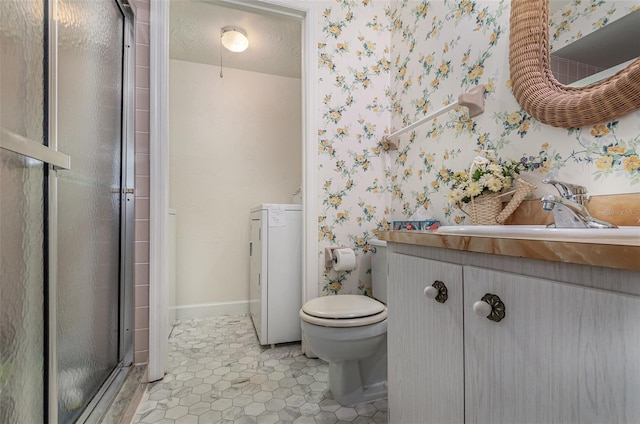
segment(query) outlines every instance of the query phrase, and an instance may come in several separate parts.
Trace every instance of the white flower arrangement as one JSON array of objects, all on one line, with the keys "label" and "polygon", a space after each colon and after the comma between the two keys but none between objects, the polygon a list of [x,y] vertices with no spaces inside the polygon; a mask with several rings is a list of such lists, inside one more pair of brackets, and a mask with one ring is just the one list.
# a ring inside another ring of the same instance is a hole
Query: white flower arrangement
[{"label": "white flower arrangement", "polygon": [[447,197],[450,204],[468,203],[475,197],[488,194],[497,194],[511,188],[514,175],[519,173],[520,163],[511,160],[503,162],[490,158],[478,156],[474,160],[469,170],[455,172],[451,177],[453,181],[450,192]]}]

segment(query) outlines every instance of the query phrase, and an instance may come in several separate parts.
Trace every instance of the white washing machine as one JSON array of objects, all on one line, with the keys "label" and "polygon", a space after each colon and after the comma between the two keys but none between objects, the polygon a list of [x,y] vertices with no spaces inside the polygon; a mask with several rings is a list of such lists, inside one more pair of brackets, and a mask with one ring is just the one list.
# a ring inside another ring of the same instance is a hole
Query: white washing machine
[{"label": "white washing machine", "polygon": [[298,313],[301,307],[302,289],[302,207],[298,204],[263,204],[251,209],[251,228],[249,252],[250,256],[249,307],[251,317],[261,345],[265,345],[297,341],[301,340],[301,331]]}]

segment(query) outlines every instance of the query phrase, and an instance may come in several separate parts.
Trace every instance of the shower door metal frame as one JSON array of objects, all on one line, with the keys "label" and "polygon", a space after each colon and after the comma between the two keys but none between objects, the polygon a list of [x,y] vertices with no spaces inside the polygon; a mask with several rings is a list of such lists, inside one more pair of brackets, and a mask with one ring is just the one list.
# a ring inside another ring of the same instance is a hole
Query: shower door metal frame
[{"label": "shower door metal frame", "polygon": [[127,366],[133,363],[134,306],[134,247],[135,223],[134,219],[135,155],[135,14],[128,0],[115,0],[121,8],[125,19],[124,35],[123,80],[122,141],[122,165],[121,202],[122,211],[121,236],[121,250],[120,307],[120,335],[119,360],[124,361]]},{"label": "shower door metal frame", "polygon": [[[124,382],[133,361],[134,304],[133,282],[134,276],[134,203],[135,172],[134,167],[135,125],[135,13],[128,0],[113,0],[123,15],[123,25],[122,102],[121,165],[120,200],[121,219],[120,228],[119,328],[118,364],[79,417],[75,423],[99,423]],[[49,409],[56,408],[55,415],[49,415],[51,424],[57,424],[57,393],[53,393],[49,400]],[[53,358],[52,369],[49,374],[49,378],[57,376],[57,358]],[[58,0],[48,0],[53,4]],[[53,331],[57,328],[54,322]]]}]

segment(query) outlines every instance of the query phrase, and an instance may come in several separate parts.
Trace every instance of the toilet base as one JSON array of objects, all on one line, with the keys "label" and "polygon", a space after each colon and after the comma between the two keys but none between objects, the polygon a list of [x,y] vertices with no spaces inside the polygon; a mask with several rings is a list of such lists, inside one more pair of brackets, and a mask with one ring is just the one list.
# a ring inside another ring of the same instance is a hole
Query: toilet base
[{"label": "toilet base", "polygon": [[386,382],[387,378],[387,319],[370,325],[353,327],[326,327],[308,323],[303,318],[301,322],[302,332],[302,338],[306,343],[308,350],[329,364],[328,379],[328,387],[336,401],[342,405],[349,406],[373,401],[385,398],[387,394]]},{"label": "toilet base", "polygon": [[301,349],[304,355],[309,358],[312,359],[317,359],[318,357],[311,349],[311,348],[305,336],[304,332],[302,332],[301,337]]},{"label": "toilet base", "polygon": [[371,356],[358,360],[350,360],[333,363],[329,363],[328,385],[336,401],[345,407],[387,398],[387,349],[385,336],[382,345],[377,348]]},{"label": "toilet base", "polygon": [[376,382],[368,385],[361,382],[363,381],[357,361],[347,361],[339,363],[333,363],[329,364],[328,386],[332,393],[335,400],[342,405],[350,407],[359,404],[370,402],[387,398],[387,384],[386,380]]}]

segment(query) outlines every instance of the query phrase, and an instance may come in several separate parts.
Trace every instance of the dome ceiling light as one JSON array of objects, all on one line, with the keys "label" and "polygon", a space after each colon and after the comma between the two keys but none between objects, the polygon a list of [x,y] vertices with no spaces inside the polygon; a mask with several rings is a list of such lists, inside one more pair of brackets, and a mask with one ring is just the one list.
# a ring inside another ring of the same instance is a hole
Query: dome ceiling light
[{"label": "dome ceiling light", "polygon": [[248,47],[249,43],[246,32],[242,29],[234,26],[224,26],[221,31],[221,41],[223,46],[232,52],[241,52],[245,51]]}]

